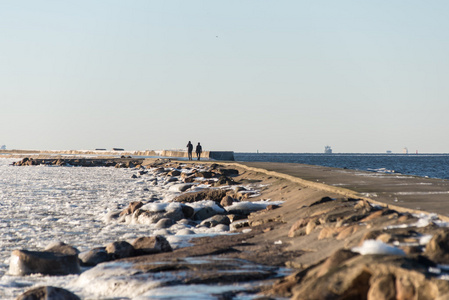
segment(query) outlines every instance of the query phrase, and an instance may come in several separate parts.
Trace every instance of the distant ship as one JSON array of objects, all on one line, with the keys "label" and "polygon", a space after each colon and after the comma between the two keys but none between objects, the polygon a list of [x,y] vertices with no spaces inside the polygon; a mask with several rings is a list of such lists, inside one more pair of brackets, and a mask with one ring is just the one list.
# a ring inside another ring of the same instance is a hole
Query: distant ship
[{"label": "distant ship", "polygon": [[325,146],[325,148],[324,153],[327,154],[332,154],[332,148],[329,146]]}]

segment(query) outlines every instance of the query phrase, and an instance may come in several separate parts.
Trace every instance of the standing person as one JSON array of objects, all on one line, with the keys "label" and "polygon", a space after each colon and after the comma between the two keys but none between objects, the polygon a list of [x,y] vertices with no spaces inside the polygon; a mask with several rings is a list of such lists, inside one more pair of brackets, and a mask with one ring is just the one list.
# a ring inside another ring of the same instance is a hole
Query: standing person
[{"label": "standing person", "polygon": [[192,157],[193,146],[191,142],[192,141],[189,141],[186,147],[187,147],[188,153],[188,160],[193,160]]},{"label": "standing person", "polygon": [[196,151],[197,159],[200,160],[200,158],[202,151],[202,147],[198,141],[198,145],[196,147]]}]

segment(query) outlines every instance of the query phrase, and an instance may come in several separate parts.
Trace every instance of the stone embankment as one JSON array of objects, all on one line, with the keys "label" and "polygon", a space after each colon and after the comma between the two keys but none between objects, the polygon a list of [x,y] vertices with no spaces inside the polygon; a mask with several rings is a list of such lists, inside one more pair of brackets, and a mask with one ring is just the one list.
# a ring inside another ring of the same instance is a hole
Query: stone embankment
[{"label": "stone embankment", "polygon": [[[101,261],[120,260],[139,270],[121,279],[127,282],[142,274],[158,278],[165,274],[174,274],[173,279],[162,283],[167,286],[183,284],[219,285],[258,282],[246,293],[257,293],[265,299],[287,297],[294,299],[398,299],[402,300],[423,299],[449,299],[449,256],[449,226],[436,215],[419,215],[403,210],[399,211],[361,197],[348,197],[334,189],[321,189],[316,185],[294,182],[270,172],[266,172],[236,164],[228,165],[204,164],[209,169],[199,175],[189,163],[171,162],[159,160],[138,168],[135,172],[162,172],[174,182],[179,182],[185,189],[175,200],[178,209],[156,214],[144,210],[141,203],[134,203],[113,218],[125,221],[150,220],[168,228],[180,222],[188,223],[192,226],[229,226],[229,230],[240,234],[203,237],[192,240],[193,246],[172,250],[163,237],[144,237],[152,240],[152,244],[137,247],[137,240],[127,245],[118,240],[115,245],[91,250],[90,256],[77,254],[81,264],[98,265],[80,276],[95,278],[95,268],[107,268]],[[257,211],[227,210],[228,205],[245,200],[255,200],[268,199],[284,202],[281,206],[273,205]],[[188,208],[191,204],[203,199],[210,199],[223,208],[225,213],[218,214],[206,209],[200,215]],[[210,189],[193,193],[188,191],[188,185],[201,176],[209,179]],[[259,193],[251,195],[235,187],[256,183],[262,184]],[[66,249],[67,245],[60,245],[49,252],[57,256],[64,249],[64,255],[72,255],[76,250]],[[231,290],[216,297],[220,299],[231,299],[243,291]],[[11,261],[19,261],[28,253],[23,250],[12,253],[19,258]],[[291,274],[278,279],[281,268],[289,268]],[[192,168],[192,172],[181,172],[185,167]],[[28,270],[21,264],[16,270]],[[46,257],[48,250],[43,254],[31,254]],[[86,257],[95,257],[88,263]]]},{"label": "stone embankment", "polygon": [[[140,151],[110,150],[0,150],[0,155],[3,157],[19,157],[42,156],[84,156],[88,155],[118,157],[123,156],[156,157],[181,158],[188,158],[188,154],[187,151],[179,150],[150,150]],[[227,161],[234,161],[234,151],[203,151],[201,155],[201,159]]]}]

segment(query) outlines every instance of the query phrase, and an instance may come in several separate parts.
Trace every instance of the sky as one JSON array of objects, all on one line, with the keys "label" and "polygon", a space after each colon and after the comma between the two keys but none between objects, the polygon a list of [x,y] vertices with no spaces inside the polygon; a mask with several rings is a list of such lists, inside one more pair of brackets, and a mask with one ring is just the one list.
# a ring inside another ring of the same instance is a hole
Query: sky
[{"label": "sky", "polygon": [[136,0],[70,1],[0,0],[0,144],[13,149],[70,150],[120,147],[129,150],[185,149],[189,139],[194,145],[201,141],[204,150],[251,152],[321,153],[328,144],[335,153],[400,153],[405,146],[412,153],[449,153],[449,139],[445,134],[449,126],[449,1],[387,0],[370,1],[326,0],[258,1]]}]

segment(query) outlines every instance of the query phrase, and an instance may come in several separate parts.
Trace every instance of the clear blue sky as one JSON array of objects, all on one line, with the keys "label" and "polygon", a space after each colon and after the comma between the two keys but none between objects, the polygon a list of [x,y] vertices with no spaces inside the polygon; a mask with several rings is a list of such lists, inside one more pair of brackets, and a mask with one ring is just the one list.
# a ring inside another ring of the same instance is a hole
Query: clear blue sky
[{"label": "clear blue sky", "polygon": [[335,152],[401,152],[404,146],[412,152],[449,152],[449,139],[445,134],[449,127],[449,2],[415,0],[343,1],[255,1],[169,1],[105,1],[18,1],[0,1],[0,124],[1,128],[0,143],[11,149],[86,149],[119,147],[132,150],[185,148],[187,141],[202,142],[204,150],[232,150],[241,152],[324,152],[324,145],[331,145]]}]

